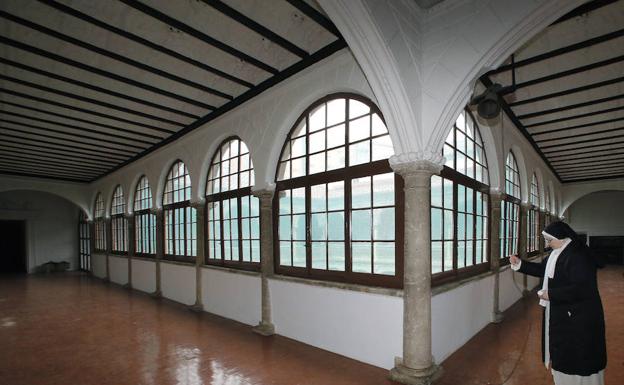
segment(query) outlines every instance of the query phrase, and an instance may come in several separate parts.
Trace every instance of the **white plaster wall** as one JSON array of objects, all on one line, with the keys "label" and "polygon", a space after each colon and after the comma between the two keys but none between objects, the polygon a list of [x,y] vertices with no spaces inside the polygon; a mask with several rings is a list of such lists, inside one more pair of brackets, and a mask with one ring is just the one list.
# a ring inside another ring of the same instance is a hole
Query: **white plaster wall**
[{"label": "white plaster wall", "polygon": [[91,263],[92,273],[95,277],[102,278],[106,278],[106,258],[105,254],[93,253],[91,257]]},{"label": "white plaster wall", "polygon": [[489,275],[481,279],[474,280],[451,290],[432,296],[432,350],[436,363],[440,363],[465,343],[492,320],[493,300],[493,276]]},{"label": "white plaster wall", "polygon": [[205,311],[250,325],[254,326],[258,324],[261,318],[261,281],[259,275],[250,275],[242,273],[236,273],[209,268],[202,268],[202,298]]},{"label": "white plaster wall", "polygon": [[0,193],[0,220],[17,220],[26,222],[26,249],[27,271],[31,273],[35,271],[36,267],[50,261],[58,262],[65,261],[70,263],[70,269],[75,271],[78,267],[78,207],[70,202],[56,195],[35,191],[6,191]]},{"label": "white plaster wall", "polygon": [[128,262],[126,258],[110,255],[109,258],[109,270],[110,278],[109,276],[111,282],[123,285],[128,283]]},{"label": "white plaster wall", "polygon": [[194,304],[196,299],[196,288],[195,284],[196,280],[196,273],[195,266],[188,266],[169,263],[163,261],[161,264],[161,289],[163,297],[188,305]]},{"label": "white plaster wall", "polygon": [[132,259],[132,284],[133,288],[144,292],[151,293],[156,290],[156,262],[134,259]]},{"label": "white plaster wall", "polygon": [[370,364],[388,369],[394,366],[394,356],[401,356],[402,346],[402,298],[305,284],[271,279],[270,286],[272,301],[273,320],[278,334]]},{"label": "white plaster wall", "polygon": [[575,231],[585,233],[589,236],[620,236],[624,235],[624,191],[603,191],[601,192],[595,192],[584,196],[572,204],[567,210],[566,218],[568,223]]},{"label": "white plaster wall", "polygon": [[523,283],[523,274],[517,272],[513,272],[508,266],[500,272],[499,295],[499,307],[502,312],[510,307],[518,300],[522,297]]}]

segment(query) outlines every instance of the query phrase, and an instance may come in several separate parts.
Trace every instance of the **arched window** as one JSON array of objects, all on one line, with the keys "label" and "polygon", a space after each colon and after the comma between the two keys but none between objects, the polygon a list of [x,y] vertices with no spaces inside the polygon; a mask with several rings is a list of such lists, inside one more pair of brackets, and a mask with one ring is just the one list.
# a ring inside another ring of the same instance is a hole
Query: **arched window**
[{"label": "arched window", "polygon": [[197,240],[196,227],[196,209],[190,206],[191,190],[191,183],[187,168],[182,161],[177,161],[172,166],[167,176],[163,198],[164,218],[164,223],[165,257],[171,259],[179,259],[187,262],[196,256],[196,246]]},{"label": "arched window", "polygon": [[152,191],[146,176],[142,176],[136,186],[134,201],[135,239],[135,251],[137,255],[154,256],[156,252],[156,216],[150,212],[152,205]]},{"label": "arched window", "polygon": [[507,157],[505,165],[505,193],[501,202],[500,244],[500,258],[504,258],[509,255],[518,253],[519,225],[520,191],[520,184],[518,166],[513,152],[510,151]]},{"label": "arched window", "polygon": [[488,270],[488,174],[483,145],[477,124],[472,116],[467,110],[460,114],[446,140],[443,152],[446,161],[445,166],[440,176],[432,176],[431,183],[431,250],[433,282],[439,283],[463,276]]},{"label": "arched window", "polygon": [[539,228],[539,209],[540,203],[539,190],[539,186],[535,172],[532,176],[530,194],[530,206],[527,217],[527,251],[530,256],[537,253],[539,249],[539,239],[540,235]]},{"label": "arched window", "polygon": [[95,230],[95,251],[106,252],[106,227],[104,215],[105,213],[104,202],[101,193],[98,193],[96,197],[94,210],[95,218],[94,224]]},{"label": "arched window", "polygon": [[550,189],[551,188],[547,187],[545,193],[545,206],[544,225],[544,229],[551,221],[551,211],[552,209],[551,204],[550,193]]},{"label": "arched window", "polygon": [[332,280],[375,285],[400,287],[402,283],[403,207],[402,179],[393,173],[386,158],[393,154],[393,147],[379,110],[370,101],[354,95],[336,94],[324,98],[307,109],[297,121],[284,144],[277,171],[275,221],[277,232],[276,269],[278,273]]},{"label": "arched window", "polygon": [[259,268],[260,256],[259,203],[258,198],[251,195],[251,187],[254,183],[254,175],[253,166],[247,146],[239,138],[229,138],[223,142],[212,159],[206,189],[207,213],[207,263],[255,269]]},{"label": "arched window", "polygon": [[79,219],[79,269],[83,271],[91,271],[91,234],[88,219],[84,211],[80,210]]},{"label": "arched window", "polygon": [[126,206],[122,187],[119,184],[115,189],[112,197],[111,214],[111,251],[115,253],[127,253],[127,224],[125,216],[125,210]]}]

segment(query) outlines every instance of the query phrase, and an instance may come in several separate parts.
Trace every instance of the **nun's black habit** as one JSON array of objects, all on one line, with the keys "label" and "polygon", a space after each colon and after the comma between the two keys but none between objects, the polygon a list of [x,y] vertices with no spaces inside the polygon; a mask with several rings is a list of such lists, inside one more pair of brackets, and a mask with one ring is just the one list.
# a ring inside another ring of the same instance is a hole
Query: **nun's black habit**
[{"label": "nun's black habit", "polygon": [[[545,232],[560,240],[570,237],[571,241],[560,254],[556,262],[554,277],[548,281],[548,295],[550,303],[549,341],[551,365],[552,369],[565,374],[587,376],[597,373],[606,367],[606,349],[604,315],[597,285],[596,262],[591,256],[586,246],[578,240],[577,234],[564,222],[554,222],[546,227]],[[526,274],[543,278],[545,273],[548,257],[540,263],[521,261],[520,271]],[[544,323],[545,319],[543,315],[542,340],[542,357],[544,361]]]}]

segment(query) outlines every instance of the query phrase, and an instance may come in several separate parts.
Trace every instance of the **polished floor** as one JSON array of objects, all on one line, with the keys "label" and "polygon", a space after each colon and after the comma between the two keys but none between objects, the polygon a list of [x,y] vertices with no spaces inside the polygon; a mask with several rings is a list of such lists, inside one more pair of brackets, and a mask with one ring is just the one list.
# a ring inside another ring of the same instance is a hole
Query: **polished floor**
[{"label": "polished floor", "polygon": [[[130,291],[78,274],[5,278],[0,276],[0,385],[97,384],[262,385],[344,385],[390,385],[386,371],[278,336],[266,338],[253,334],[247,326],[206,314],[196,314],[179,305],[166,301],[157,301],[146,295]],[[552,384],[552,380],[539,361],[539,310],[532,298],[518,303],[508,311],[504,322],[498,325],[490,325],[444,362],[444,375],[435,385],[484,384]],[[601,291],[606,310],[609,351],[609,365],[606,373],[607,385],[624,384],[624,278],[624,268],[612,267],[600,273]]]}]

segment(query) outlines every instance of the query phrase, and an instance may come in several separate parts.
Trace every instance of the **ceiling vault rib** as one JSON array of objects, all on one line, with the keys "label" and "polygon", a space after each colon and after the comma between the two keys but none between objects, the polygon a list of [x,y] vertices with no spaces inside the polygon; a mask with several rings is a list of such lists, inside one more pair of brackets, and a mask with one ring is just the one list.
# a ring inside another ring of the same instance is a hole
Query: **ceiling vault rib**
[{"label": "ceiling vault rib", "polygon": [[250,99],[258,95],[282,81],[321,60],[348,46],[344,40],[336,40],[306,58],[292,65],[273,77],[266,80],[242,94],[232,101],[224,105],[184,128],[155,145],[151,147],[113,168],[107,172],[99,176],[92,181],[99,179],[137,160],[163,146],[174,141],[197,128],[213,120],[231,110]]},{"label": "ceiling vault rib", "polygon": [[56,177],[43,174],[30,173],[14,172],[7,170],[0,170],[0,174],[12,176],[28,177],[48,179],[52,180],[63,181],[78,183],[88,183],[88,179],[79,179],[67,177]]},{"label": "ceiling vault rib", "polygon": [[0,62],[8,65],[41,75],[50,78],[62,81],[74,85],[89,89],[116,97],[124,99],[151,107],[174,113],[180,115],[193,119],[199,118],[199,116],[190,113],[165,106],[138,98],[122,93],[114,91],[60,75],[49,72],[20,63],[9,60],[8,59],[0,58]]},{"label": "ceiling vault rib", "polygon": [[566,127],[558,129],[536,132],[530,134],[534,136],[559,132],[572,130],[575,129],[595,126],[598,125],[611,123],[620,121],[624,120],[624,116],[619,118],[617,118],[599,121],[594,122],[590,123],[573,126]]},{"label": "ceiling vault rib", "polygon": [[230,18],[243,25],[276,44],[303,59],[309,56],[308,52],[302,49],[293,43],[260,24],[219,0],[202,0],[202,1]]},{"label": "ceiling vault rib", "polygon": [[[111,160],[122,161],[126,158],[118,154],[106,153],[105,155],[97,152],[96,150],[92,150],[85,148],[51,142],[24,137],[17,136],[4,133],[0,133],[0,137],[6,137],[11,138],[8,140],[3,138],[6,142],[22,145],[22,144],[27,145],[41,147],[50,149],[67,151],[71,150],[73,152],[78,154],[94,156],[98,158],[100,157]],[[29,143],[24,143],[23,141],[35,142],[35,144]],[[53,147],[39,145],[44,144],[50,145]],[[53,146],[61,146],[59,147],[55,147]]]},{"label": "ceiling vault rib", "polygon": [[[12,154],[16,154],[28,156],[35,156],[40,157],[46,159],[51,159],[59,161],[68,162],[71,164],[75,164],[75,163],[79,157],[69,155],[61,156],[52,156],[50,153],[42,154],[46,151],[38,151],[33,149],[21,148],[3,144],[0,144],[0,151],[4,153],[10,152]],[[88,161],[87,158],[81,158],[80,163],[86,166],[106,169],[111,166],[104,163],[110,163],[107,161],[98,161],[94,160]]]},{"label": "ceiling vault rib", "polygon": [[527,104],[567,95],[571,94],[585,91],[610,85],[619,83],[624,81],[624,77],[620,77],[612,79],[579,87],[573,88],[558,92],[548,94],[528,99],[508,103],[510,107],[514,107]]},{"label": "ceiling vault rib", "polygon": [[[98,112],[77,107],[54,101],[33,96],[8,89],[0,88],[0,93],[5,93],[34,101],[59,107],[70,110],[113,120],[132,125],[134,125],[161,132],[169,134],[173,133],[176,131],[169,130],[130,120]],[[112,129],[121,132],[126,132],[133,133],[140,136],[148,137],[158,139],[162,139],[160,136],[128,130],[118,127],[67,116],[43,110],[37,110],[46,113],[80,121]],[[34,109],[33,107],[26,107],[22,106],[23,108]]]},{"label": "ceiling vault rib", "polygon": [[[624,94],[617,95],[598,99],[596,99],[589,101],[555,108],[546,110],[539,111],[518,116],[518,119],[525,119],[532,118],[538,116],[545,115],[577,108],[584,107],[591,105],[603,103],[624,98]],[[590,114],[585,116],[591,116]]]},{"label": "ceiling vault rib", "polygon": [[29,87],[56,94],[73,99],[93,104],[127,113],[162,122],[178,126],[184,126],[183,124],[178,122],[167,119],[149,114],[113,104],[67,92],[34,83],[11,77],[0,74],[0,78],[8,81]]},{"label": "ceiling vault rib", "polygon": [[[117,148],[103,145],[94,144],[76,140],[49,135],[31,132],[10,127],[4,126],[0,126],[0,130],[10,131],[16,133],[27,135],[31,135],[36,136],[43,138],[55,140],[82,145],[91,146],[96,148],[83,147],[79,146],[73,146],[75,148],[94,151],[98,151],[98,149],[105,149],[109,151],[113,151],[121,155],[126,156],[135,154],[136,152],[132,150],[124,149]],[[62,143],[58,143],[59,145],[64,146],[72,146],[67,144]],[[40,139],[36,138],[31,140],[39,141]],[[4,135],[11,136],[5,133],[1,133]],[[28,137],[22,137],[25,138],[30,138]]]},{"label": "ceiling vault rib", "polygon": [[[115,165],[121,162],[121,160],[112,160],[109,158],[104,157],[100,157],[96,155],[84,156],[76,155],[73,151],[69,150],[65,152],[61,152],[53,151],[53,149],[47,147],[10,141],[6,141],[0,143],[0,147],[5,147],[11,149],[12,151],[17,150],[31,151],[35,151],[39,153],[43,153],[69,157],[77,159],[81,159],[81,162],[88,163],[98,162],[95,164],[102,163],[109,163],[107,164]],[[37,149],[33,148],[22,147],[25,145],[38,148]],[[13,144],[17,144],[17,146],[11,145]]]},{"label": "ceiling vault rib", "polygon": [[[546,139],[536,140],[537,143],[542,143],[568,139],[599,134],[607,133],[611,132],[620,131],[624,129],[624,127],[618,127],[616,128],[608,129],[595,131],[586,133],[571,135],[567,135],[563,137],[551,138]],[[624,118],[620,118],[619,120],[624,120]],[[572,142],[575,143],[580,143],[578,142]],[[587,142],[586,140],[582,142]],[[546,148],[545,146],[541,148]]]},{"label": "ceiling vault rib", "polygon": [[[50,111],[40,109],[20,104],[2,100],[0,100],[0,104],[10,105],[18,108],[58,117],[69,120],[80,122],[97,126],[104,128],[111,129],[116,131],[129,133],[138,136],[151,138],[157,140],[162,140],[163,137],[144,133],[128,130],[114,126],[83,119]],[[96,132],[105,135],[116,137],[117,135],[81,127],[81,130]],[[120,137],[135,140],[140,140],[133,137],[125,136],[118,136]],[[6,111],[2,111],[5,113],[9,113],[14,115],[17,113]],[[62,125],[61,123],[55,122],[53,123],[56,124]],[[28,117],[29,119],[33,119],[32,117]],[[169,132],[173,133],[174,131]]]},{"label": "ceiling vault rib", "polygon": [[620,55],[615,57],[597,62],[592,63],[584,66],[578,67],[563,71],[538,78],[519,83],[516,84],[514,88],[503,92],[503,94],[508,94],[516,91],[515,90],[531,86],[537,84],[542,83],[561,78],[584,72],[624,61],[624,55]]},{"label": "ceiling vault rib", "polygon": [[555,123],[587,117],[613,112],[624,110],[624,106],[619,107],[611,108],[582,114],[567,117],[549,120],[535,123],[531,124],[525,125],[525,128],[529,128]]},{"label": "ceiling vault rib", "polygon": [[[170,80],[228,100],[232,100],[233,96],[190,80],[146,64],[116,53],[64,34],[54,30],[0,10],[0,16],[15,23],[17,23],[47,35],[98,54],[115,60],[125,64]],[[208,109],[214,109],[217,107],[207,104],[201,104]]]},{"label": "ceiling vault rib", "polygon": [[190,35],[214,47],[219,49],[271,74],[276,75],[279,71],[271,66],[257,59],[210,36],[186,24],[147,5],[135,0],[118,0],[125,4],[168,25],[173,27]]},{"label": "ceiling vault rib", "polygon": [[[43,127],[22,122],[4,119],[0,118],[0,123],[7,123],[19,126],[22,126],[38,130],[76,137],[95,141],[105,143],[135,148],[141,150],[145,149],[146,147],[128,143],[114,141],[102,138],[93,137],[54,129],[47,127]],[[5,113],[4,111],[0,111],[0,114]],[[101,147],[106,148],[106,145]],[[104,134],[100,133],[102,135],[106,135],[104,132]]]},{"label": "ceiling vault rib", "polygon": [[304,14],[308,17],[312,19],[318,24],[333,34],[341,40],[343,39],[342,35],[332,22],[319,12],[311,6],[302,0],[287,0],[287,2]]},{"label": "ceiling vault rib", "polygon": [[139,36],[104,22],[65,5],[52,0],[37,0],[40,2],[56,9],[64,13],[68,14],[102,28],[148,47],[154,50],[170,56],[223,78],[236,83],[245,87],[250,88],[254,86],[254,84],[211,66],[170,49],[152,42]]},{"label": "ceiling vault rib", "polygon": [[0,36],[0,43],[1,43],[48,58],[95,74],[115,80],[149,91],[181,101],[185,103],[194,105],[198,107],[210,110],[212,107],[205,104],[175,93],[143,83],[137,81],[133,79],[94,67],[56,54],[21,42]]},{"label": "ceiling vault rib", "polygon": [[620,29],[615,31],[564,47],[547,52],[533,57],[518,61],[513,64],[504,65],[494,70],[490,71],[485,75],[490,76],[504,72],[509,71],[514,68],[519,68],[534,63],[545,60],[571,52],[582,49],[604,42],[624,36],[624,29]]}]

